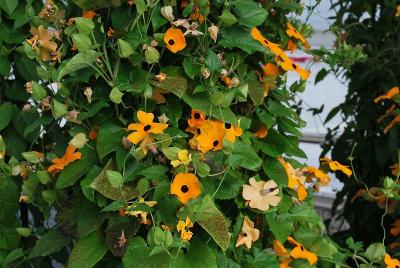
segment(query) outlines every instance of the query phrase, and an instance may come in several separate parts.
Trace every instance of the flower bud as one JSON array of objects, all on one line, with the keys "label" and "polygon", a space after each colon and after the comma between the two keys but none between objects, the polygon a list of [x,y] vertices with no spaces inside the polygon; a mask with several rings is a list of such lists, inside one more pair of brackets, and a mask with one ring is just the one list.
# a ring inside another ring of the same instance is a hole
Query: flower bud
[{"label": "flower bud", "polygon": [[163,6],[165,7],[161,7],[161,13],[163,17],[169,21],[171,21],[171,23],[174,19],[173,10],[172,6]]}]

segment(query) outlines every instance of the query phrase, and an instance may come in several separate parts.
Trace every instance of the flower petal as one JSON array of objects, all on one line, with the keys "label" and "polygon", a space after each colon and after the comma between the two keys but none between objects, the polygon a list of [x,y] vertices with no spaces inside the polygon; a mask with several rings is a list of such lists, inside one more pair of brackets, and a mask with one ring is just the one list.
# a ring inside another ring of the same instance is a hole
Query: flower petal
[{"label": "flower petal", "polygon": [[137,131],[133,133],[127,136],[127,137],[133,144],[137,144],[141,141],[146,137],[147,133],[143,131]]},{"label": "flower petal", "polygon": [[139,110],[137,113],[137,117],[139,122],[145,125],[151,125],[153,122],[154,118],[154,114],[150,113],[147,113],[143,111]]}]

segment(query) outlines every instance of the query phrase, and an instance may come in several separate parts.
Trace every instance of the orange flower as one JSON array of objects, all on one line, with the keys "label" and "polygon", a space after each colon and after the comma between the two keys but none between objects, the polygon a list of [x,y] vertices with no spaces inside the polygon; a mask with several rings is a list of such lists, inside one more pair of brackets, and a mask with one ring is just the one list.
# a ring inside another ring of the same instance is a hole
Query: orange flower
[{"label": "orange flower", "polygon": [[331,170],[334,171],[338,171],[338,170],[343,172],[343,173],[349,177],[352,175],[352,170],[347,166],[343,165],[336,161],[331,160],[330,158],[325,157],[320,159],[322,163],[327,164],[328,164]]},{"label": "orange flower", "polygon": [[398,5],[396,9],[396,17],[400,17],[400,5]]},{"label": "orange flower", "polygon": [[48,172],[53,173],[64,169],[64,167],[77,160],[81,159],[81,154],[80,152],[76,152],[77,149],[73,146],[69,145],[67,148],[65,153],[63,157],[61,158],[56,158],[51,160],[53,164],[48,168]]},{"label": "orange flower", "polygon": [[82,16],[83,18],[92,19],[97,15],[93,10],[87,10],[89,11],[85,11]]},{"label": "orange flower", "polygon": [[287,46],[287,50],[288,50],[292,53],[294,53],[297,49],[297,45],[291,40],[289,40]]},{"label": "orange flower", "polygon": [[270,50],[274,53],[277,58],[277,61],[282,68],[286,71],[296,71],[302,80],[306,80],[309,77],[310,73],[309,71],[303,69],[299,66],[293,63],[293,62],[285,53],[279,46],[278,44],[273,43],[268,40],[264,38],[260,31],[256,28],[251,29],[251,35],[253,39],[258,41],[266,48]]},{"label": "orange flower", "polygon": [[183,33],[180,29],[170,28],[169,28],[165,34],[164,38],[164,42],[166,46],[171,52],[176,53],[182,50],[186,47],[186,41],[185,37]]},{"label": "orange flower", "polygon": [[387,268],[399,268],[400,266],[400,261],[397,259],[392,259],[389,254],[385,254],[384,261],[387,266]]},{"label": "orange flower", "polygon": [[132,134],[128,135],[128,138],[132,143],[137,144],[141,141],[148,135],[151,133],[156,134],[161,134],[168,126],[168,124],[156,123],[153,122],[154,118],[154,114],[152,113],[147,113],[142,111],[138,111],[137,113],[137,117],[139,121],[139,123],[133,123],[128,126],[128,130],[135,130]]},{"label": "orange flower", "polygon": [[197,178],[194,174],[188,173],[180,173],[175,176],[171,185],[171,189],[170,190],[171,194],[172,194],[176,195],[181,202],[181,203],[185,205],[190,199],[194,199],[198,197],[201,193],[201,189],[200,184]]},{"label": "orange flower", "polygon": [[262,125],[253,135],[256,137],[261,138],[265,138],[268,134],[268,130],[265,125]]},{"label": "orange flower", "polygon": [[292,249],[290,253],[290,256],[296,259],[305,259],[310,263],[308,264],[313,265],[317,262],[317,258],[316,254],[313,253],[304,248],[304,246],[296,241],[291,237],[288,237],[288,241],[296,247]]},{"label": "orange flower", "polygon": [[268,63],[266,64],[262,67],[262,68],[265,75],[274,77],[278,76],[279,72],[279,71],[278,67],[274,64],[272,63]]},{"label": "orange flower", "polygon": [[400,233],[400,219],[397,219],[394,224],[393,223],[391,230],[390,228],[390,233],[394,236],[398,236]]},{"label": "orange flower", "polygon": [[206,117],[205,118],[205,113],[199,110],[193,109],[191,112],[191,117],[192,118],[188,119],[188,123],[190,127],[196,128],[200,127],[203,122],[204,122]]},{"label": "orange flower", "polygon": [[286,32],[290,38],[291,37],[292,37],[296,39],[301,41],[305,49],[310,49],[310,46],[308,42],[303,35],[296,30],[289,21],[288,23],[287,21],[287,28]]},{"label": "orange flower", "polygon": [[289,254],[288,252],[279,240],[274,240],[273,247],[274,251],[276,255],[281,257],[285,257],[289,256]]},{"label": "orange flower", "polygon": [[254,228],[254,223],[246,216],[245,215],[243,222],[242,229],[239,235],[236,243],[236,247],[238,247],[242,245],[244,245],[249,249],[251,249],[253,242],[257,241],[259,238],[260,232],[258,229]]},{"label": "orange flower", "polygon": [[90,140],[96,140],[97,138],[97,131],[95,130],[90,130],[88,136]]},{"label": "orange flower", "polygon": [[236,139],[236,137],[240,137],[242,135],[243,131],[240,127],[236,126],[233,125],[229,123],[225,123],[224,125],[226,130],[225,137],[229,142],[234,143]]},{"label": "orange flower", "polygon": [[395,103],[394,105],[393,103],[386,111],[384,115],[380,116],[377,120],[378,123],[382,122],[383,120],[392,114],[396,107]]},{"label": "orange flower", "polygon": [[198,144],[198,148],[203,154],[211,150],[215,151],[223,149],[223,141],[225,137],[224,124],[219,121],[205,121],[200,127],[200,134],[195,137],[194,138]]},{"label": "orange flower", "polygon": [[400,114],[399,114],[397,115],[396,115],[394,119],[386,126],[383,132],[384,132],[386,135],[388,131],[394,126],[400,123]]},{"label": "orange flower", "polygon": [[377,103],[382,100],[386,99],[390,99],[394,96],[400,93],[400,91],[399,87],[394,87],[392,88],[384,94],[374,99],[374,102]]},{"label": "orange flower", "polygon": [[109,27],[107,33],[107,35],[108,37],[112,37],[114,35],[115,31],[112,27]]}]

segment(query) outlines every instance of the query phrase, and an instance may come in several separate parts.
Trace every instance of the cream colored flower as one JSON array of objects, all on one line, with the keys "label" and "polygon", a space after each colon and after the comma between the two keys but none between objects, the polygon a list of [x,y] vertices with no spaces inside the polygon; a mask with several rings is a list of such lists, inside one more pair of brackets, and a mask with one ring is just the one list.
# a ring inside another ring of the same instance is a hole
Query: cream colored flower
[{"label": "cream colored flower", "polygon": [[243,221],[242,229],[239,235],[236,243],[236,247],[238,247],[242,245],[244,245],[249,249],[251,249],[252,245],[252,243],[258,240],[259,238],[260,232],[258,229],[254,228],[254,224],[246,215]]},{"label": "cream colored flower", "polygon": [[272,180],[266,181],[268,182],[262,181],[256,181],[255,178],[249,178],[249,185],[243,185],[243,191],[242,196],[245,200],[249,201],[248,203],[249,207],[258,209],[262,211],[267,211],[270,206],[276,206],[281,202],[281,198],[282,197],[278,196],[279,192],[279,188],[277,184]]},{"label": "cream colored flower", "polygon": [[219,29],[218,27],[212,24],[213,25],[208,28],[209,35],[210,33],[210,37],[215,43],[217,40]]},{"label": "cream colored flower", "polygon": [[172,6],[163,6],[165,7],[161,7],[161,13],[164,18],[171,22],[174,20],[173,10]]},{"label": "cream colored flower", "polygon": [[84,90],[84,94],[87,98],[89,105],[92,101],[92,94],[93,92],[91,87],[86,87]]},{"label": "cream colored flower", "polygon": [[189,154],[188,150],[184,149],[185,150],[179,150],[177,154],[178,154],[178,159],[174,160],[171,161],[171,165],[176,168],[177,167],[183,164],[183,165],[187,165],[192,161],[191,156],[191,154]]}]

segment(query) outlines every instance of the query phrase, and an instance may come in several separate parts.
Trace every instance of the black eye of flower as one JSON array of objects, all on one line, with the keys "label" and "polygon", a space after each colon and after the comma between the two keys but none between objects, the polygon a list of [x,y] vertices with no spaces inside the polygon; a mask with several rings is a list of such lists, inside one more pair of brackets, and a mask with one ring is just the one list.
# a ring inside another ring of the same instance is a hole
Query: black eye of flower
[{"label": "black eye of flower", "polygon": [[229,129],[233,126],[229,123],[225,123],[225,128],[227,129]]},{"label": "black eye of flower", "polygon": [[213,145],[214,147],[218,145],[219,143],[218,139],[217,141],[216,139],[213,143]]},{"label": "black eye of flower", "polygon": [[168,44],[172,46],[173,45],[175,44],[175,41],[172,39],[171,38],[168,42]]},{"label": "black eye of flower", "polygon": [[145,126],[144,126],[143,130],[145,131],[149,131],[151,127],[151,125],[147,125]]},{"label": "black eye of flower", "polygon": [[201,135],[199,134],[201,134],[201,130],[199,129],[196,130],[197,134]]},{"label": "black eye of flower", "polygon": [[183,185],[181,186],[181,190],[183,193],[187,193],[189,190],[188,186],[187,185]]},{"label": "black eye of flower", "polygon": [[199,118],[200,120],[200,116],[201,117],[199,113],[195,113],[194,116],[194,118],[198,120]]},{"label": "black eye of flower", "polygon": [[297,64],[296,66],[293,62],[292,67],[295,69],[297,69]]}]

